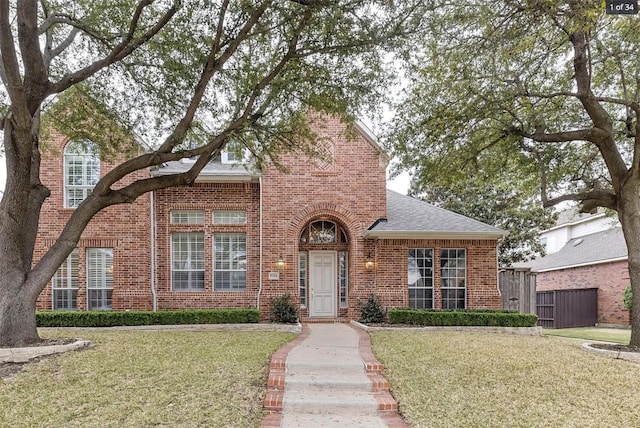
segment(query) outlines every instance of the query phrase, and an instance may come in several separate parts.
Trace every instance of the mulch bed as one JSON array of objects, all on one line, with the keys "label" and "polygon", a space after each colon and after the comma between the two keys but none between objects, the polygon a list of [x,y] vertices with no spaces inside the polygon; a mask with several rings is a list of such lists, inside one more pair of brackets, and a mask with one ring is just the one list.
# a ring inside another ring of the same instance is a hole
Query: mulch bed
[{"label": "mulch bed", "polygon": [[[33,358],[27,362],[0,362],[0,379],[8,379],[14,376],[23,370],[28,365],[40,361],[45,358],[56,355],[56,354]],[[71,344],[78,340],[74,338],[56,338],[54,339],[44,339],[40,342],[29,344],[20,347],[33,347],[50,346]]]}]

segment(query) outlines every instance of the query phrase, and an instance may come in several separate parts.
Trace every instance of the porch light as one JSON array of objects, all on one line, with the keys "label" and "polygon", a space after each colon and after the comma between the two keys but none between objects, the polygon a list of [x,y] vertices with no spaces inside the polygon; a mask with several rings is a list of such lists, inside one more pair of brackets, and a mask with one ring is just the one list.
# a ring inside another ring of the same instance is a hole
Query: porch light
[{"label": "porch light", "polygon": [[374,262],[370,255],[368,255],[365,261],[365,267],[368,271],[369,270],[373,269],[374,265]]},{"label": "porch light", "polygon": [[285,263],[282,257],[280,257],[277,262],[277,266],[280,268],[284,268],[285,264]]}]

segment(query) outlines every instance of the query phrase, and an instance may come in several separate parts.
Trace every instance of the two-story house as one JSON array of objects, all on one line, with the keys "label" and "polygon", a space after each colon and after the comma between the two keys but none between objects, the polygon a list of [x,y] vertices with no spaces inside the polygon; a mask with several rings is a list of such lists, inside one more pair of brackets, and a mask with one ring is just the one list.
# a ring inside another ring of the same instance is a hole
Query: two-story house
[{"label": "two-story house", "polygon": [[[497,244],[504,231],[386,189],[387,156],[367,127],[356,123],[357,137],[347,136],[340,120],[323,118],[315,127],[324,157],[316,160],[300,154],[282,156],[287,173],[269,165],[260,171],[248,167],[234,152],[223,152],[203,170],[193,186],[170,188],[146,194],[131,204],[110,207],[99,213],[86,228],[76,248],[40,296],[38,308],[52,310],[161,310],[165,309],[255,307],[267,318],[271,299],[289,292],[299,307],[302,319],[356,319],[360,316],[359,304],[374,292],[386,307],[441,308],[499,308],[501,304],[497,281]],[[51,246],[75,207],[80,203],[100,177],[114,166],[64,136],[54,134],[50,144],[55,148],[43,161],[43,183],[51,189],[51,197],[47,200],[41,218],[38,246],[40,253]],[[168,163],[130,178],[176,173],[190,168],[191,159]]]}]

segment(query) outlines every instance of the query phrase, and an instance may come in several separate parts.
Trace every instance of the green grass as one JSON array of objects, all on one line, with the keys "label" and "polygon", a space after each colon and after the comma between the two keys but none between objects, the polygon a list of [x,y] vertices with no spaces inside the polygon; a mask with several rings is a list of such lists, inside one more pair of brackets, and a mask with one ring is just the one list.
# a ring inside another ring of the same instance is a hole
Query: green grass
[{"label": "green grass", "polygon": [[640,426],[640,401],[635,396],[640,387],[640,366],[623,360],[608,359],[582,350],[576,341],[563,338],[463,332],[421,332],[381,331],[372,333],[374,353],[385,366],[384,373],[391,385],[391,391],[399,403],[400,411],[411,427],[583,427],[587,426],[608,427],[623,427]]},{"label": "green grass", "polygon": [[52,337],[81,337],[94,342],[89,350],[67,353],[27,365],[24,371],[0,382],[0,426],[25,427],[148,427],[152,426],[175,427],[247,427],[258,426],[263,415],[262,404],[266,391],[269,357],[282,345],[293,338],[293,334],[273,332],[166,332],[74,330],[57,330],[46,335]]},{"label": "green grass", "polygon": [[552,329],[544,329],[542,334],[553,336],[559,336],[589,340],[613,342],[628,345],[630,340],[631,330],[625,329],[619,329],[586,327],[584,328]]}]

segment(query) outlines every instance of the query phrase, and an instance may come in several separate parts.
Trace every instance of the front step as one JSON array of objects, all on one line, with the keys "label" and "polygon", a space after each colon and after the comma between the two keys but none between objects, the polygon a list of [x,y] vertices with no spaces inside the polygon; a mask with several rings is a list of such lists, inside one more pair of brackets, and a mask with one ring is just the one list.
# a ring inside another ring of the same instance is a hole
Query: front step
[{"label": "front step", "polygon": [[363,415],[353,416],[344,415],[310,414],[300,413],[298,414],[287,414],[283,416],[281,426],[285,428],[311,427],[336,428],[387,428],[387,424],[381,421],[380,417]]},{"label": "front step", "polygon": [[290,391],[286,389],[284,394],[283,407],[285,414],[325,414],[349,416],[363,416],[375,414],[378,410],[378,403],[371,392],[352,390],[332,390],[320,391],[316,390]]},{"label": "front step", "polygon": [[286,391],[340,391],[351,390],[372,392],[374,389],[372,382],[366,375],[341,374],[333,374],[302,373],[298,374],[291,374],[286,377],[285,384]]}]

